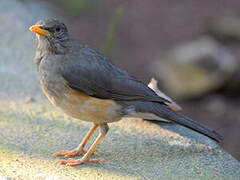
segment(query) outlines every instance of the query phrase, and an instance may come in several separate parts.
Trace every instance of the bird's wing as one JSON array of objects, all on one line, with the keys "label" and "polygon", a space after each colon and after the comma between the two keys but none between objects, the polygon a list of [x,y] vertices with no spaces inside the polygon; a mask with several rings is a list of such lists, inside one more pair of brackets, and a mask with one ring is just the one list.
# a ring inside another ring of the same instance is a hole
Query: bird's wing
[{"label": "bird's wing", "polygon": [[79,50],[79,53],[71,58],[65,65],[63,69],[62,75],[67,85],[73,89],[94,97],[105,99],[112,99],[118,101],[132,101],[137,100],[158,102],[165,103],[171,103],[167,100],[157,95],[156,93],[141,82],[130,76],[124,71],[117,67],[111,63],[103,56],[92,49],[86,47]]},{"label": "bird's wing", "polygon": [[182,109],[182,107],[180,106],[175,102],[168,96],[162,92],[158,89],[158,83],[156,79],[152,78],[149,84],[148,85],[149,89],[150,88],[159,96],[166,99],[171,102],[171,103],[172,104],[166,103],[172,110],[177,111],[181,111]]}]

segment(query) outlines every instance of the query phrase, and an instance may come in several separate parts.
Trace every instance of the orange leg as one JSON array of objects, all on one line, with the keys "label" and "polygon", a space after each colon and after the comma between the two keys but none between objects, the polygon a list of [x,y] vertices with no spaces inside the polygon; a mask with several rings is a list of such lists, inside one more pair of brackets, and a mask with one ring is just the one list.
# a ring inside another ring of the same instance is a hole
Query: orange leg
[{"label": "orange leg", "polygon": [[60,160],[58,161],[62,164],[65,164],[69,166],[74,166],[79,165],[83,163],[90,162],[97,163],[102,160],[104,160],[103,158],[93,159],[90,158],[90,157],[94,152],[96,148],[96,147],[98,144],[103,138],[106,134],[108,130],[108,125],[106,124],[102,125],[100,125],[101,130],[99,135],[87,152],[81,159],[76,159],[76,160],[71,158],[67,160]]},{"label": "orange leg", "polygon": [[99,125],[94,124],[94,125],[89,131],[82,141],[77,148],[72,151],[63,150],[53,154],[53,156],[57,156],[56,157],[60,156],[71,157],[76,156],[81,154],[85,154],[87,152],[84,149],[85,146],[91,136]]}]

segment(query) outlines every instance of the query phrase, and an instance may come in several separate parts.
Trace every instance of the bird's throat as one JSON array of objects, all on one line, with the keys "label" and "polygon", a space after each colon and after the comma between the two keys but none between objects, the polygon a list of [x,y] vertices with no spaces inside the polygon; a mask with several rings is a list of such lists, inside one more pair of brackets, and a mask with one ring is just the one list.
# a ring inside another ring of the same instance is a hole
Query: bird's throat
[{"label": "bird's throat", "polygon": [[37,51],[51,51],[52,48],[49,41],[48,42],[47,38],[40,35],[36,34],[37,40]]}]

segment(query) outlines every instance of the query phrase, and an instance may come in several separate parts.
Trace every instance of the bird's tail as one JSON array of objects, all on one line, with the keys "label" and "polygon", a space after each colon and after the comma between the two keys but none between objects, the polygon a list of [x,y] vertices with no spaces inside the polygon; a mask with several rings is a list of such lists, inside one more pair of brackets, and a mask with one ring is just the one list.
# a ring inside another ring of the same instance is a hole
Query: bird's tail
[{"label": "bird's tail", "polygon": [[184,126],[202,134],[218,142],[222,141],[223,137],[219,134],[213,130],[204,125],[201,124],[179,113],[174,111],[171,109],[165,104],[158,103],[154,102],[144,101],[119,101],[124,108],[125,106],[127,114],[133,111],[136,113],[141,113],[141,115],[136,117],[140,117],[144,118],[146,117],[142,115],[145,114],[153,114],[156,116],[161,117],[158,119],[152,116],[150,116],[154,118],[150,118],[148,119],[156,120],[160,120],[164,119],[169,120],[178,124]]},{"label": "bird's tail", "polygon": [[189,118],[178,113],[173,111],[166,106],[162,104],[157,104],[153,103],[155,104],[153,108],[151,109],[154,111],[153,113],[160,117],[170,120],[176,123],[191,129],[200,133],[211,138],[212,139],[218,142],[222,141],[223,139],[223,137],[219,134],[213,130],[204,125],[201,124]]}]

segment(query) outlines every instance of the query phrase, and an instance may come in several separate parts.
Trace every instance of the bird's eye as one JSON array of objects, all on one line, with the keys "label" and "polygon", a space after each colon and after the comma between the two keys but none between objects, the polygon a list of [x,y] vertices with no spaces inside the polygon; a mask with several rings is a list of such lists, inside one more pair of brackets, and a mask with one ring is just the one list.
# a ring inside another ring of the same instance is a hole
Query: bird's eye
[{"label": "bird's eye", "polygon": [[60,27],[58,26],[55,28],[56,32],[59,32],[60,31]]}]

